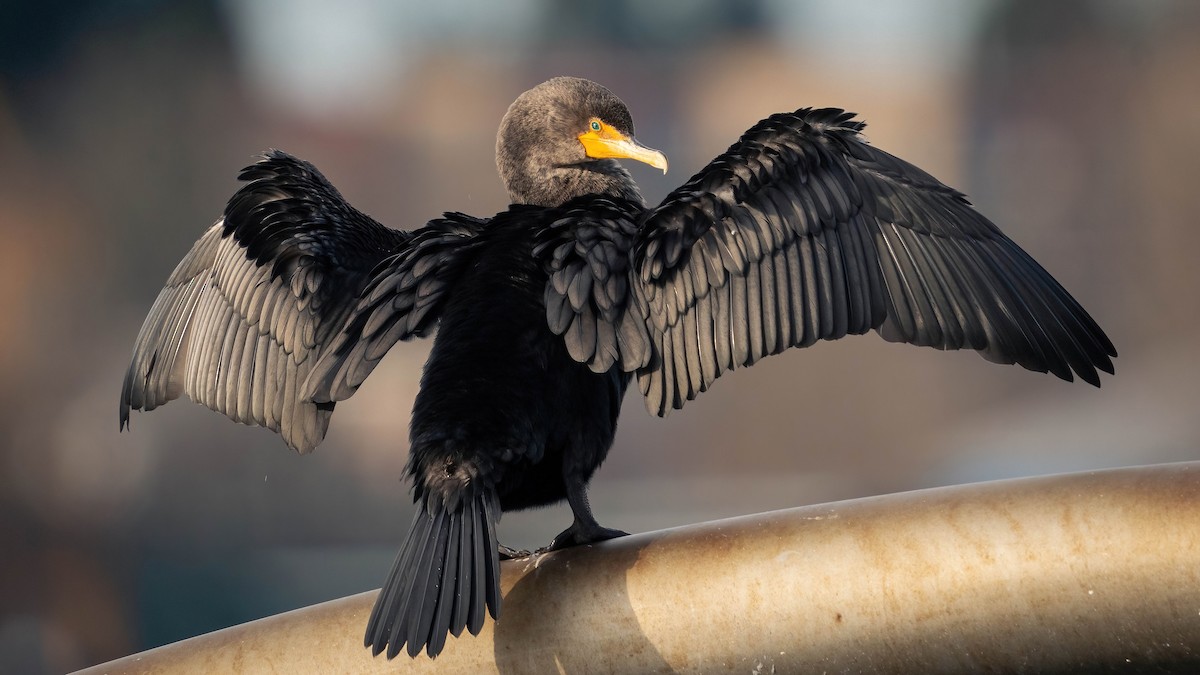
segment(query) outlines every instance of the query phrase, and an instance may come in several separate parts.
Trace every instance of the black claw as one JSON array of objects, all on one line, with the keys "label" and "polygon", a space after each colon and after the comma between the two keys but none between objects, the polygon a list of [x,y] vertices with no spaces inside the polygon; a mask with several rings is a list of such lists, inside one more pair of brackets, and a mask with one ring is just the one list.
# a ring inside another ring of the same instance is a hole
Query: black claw
[{"label": "black claw", "polygon": [[525,558],[530,556],[533,554],[531,551],[523,549],[516,549],[502,544],[498,546],[499,556],[500,560],[507,560]]}]

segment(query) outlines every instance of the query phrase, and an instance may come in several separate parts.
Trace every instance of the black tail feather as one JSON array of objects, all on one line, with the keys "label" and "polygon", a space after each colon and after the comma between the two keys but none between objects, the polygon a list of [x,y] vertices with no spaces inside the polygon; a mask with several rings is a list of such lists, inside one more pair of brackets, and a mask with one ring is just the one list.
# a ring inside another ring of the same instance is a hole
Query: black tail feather
[{"label": "black tail feather", "polygon": [[468,580],[460,579],[466,589],[470,589],[470,599],[468,603],[468,614],[466,627],[475,636],[482,628],[484,620],[484,600],[485,592],[483,586],[485,582],[484,574],[485,558],[481,553],[486,547],[486,538],[483,533],[482,521],[482,514],[476,511],[471,511],[467,518],[470,524],[464,524],[464,527],[470,526],[472,533],[472,547],[474,552]]},{"label": "black tail feather", "polygon": [[[462,513],[456,511],[448,514],[449,521],[447,530],[446,551],[440,589],[434,597],[436,601],[436,612],[431,615],[432,626],[450,626],[452,630],[451,613],[454,603],[454,597],[458,589],[459,578],[457,574],[460,538],[455,530],[461,520]],[[427,648],[431,654],[439,654],[446,642],[447,631],[432,630]]]},{"label": "black tail feather", "polygon": [[451,617],[451,633],[457,638],[467,623],[472,596],[468,591],[471,586],[468,580],[470,571],[474,569],[474,563],[475,551],[471,528],[466,526],[467,514],[460,513],[458,520],[457,527],[459,538],[459,554],[455,560],[456,566],[456,590],[454,594],[455,601]]},{"label": "black tail feather", "polygon": [[488,490],[458,502],[454,510],[447,510],[439,503],[422,503],[413,520],[409,534],[376,600],[367,628],[364,643],[376,656],[386,649],[389,660],[404,650],[414,658],[424,649],[431,658],[437,656],[444,647],[448,633],[459,637],[465,627],[474,635],[482,629],[486,612],[497,618],[500,607],[499,564],[496,525],[499,509],[495,496]]},{"label": "black tail feather", "polygon": [[480,519],[487,533],[486,545],[491,554],[485,561],[487,580],[484,586],[486,593],[487,605],[493,609],[493,618],[499,609],[501,600],[500,593],[499,568],[499,545],[496,527],[499,519],[498,506],[495,500],[484,500]]}]

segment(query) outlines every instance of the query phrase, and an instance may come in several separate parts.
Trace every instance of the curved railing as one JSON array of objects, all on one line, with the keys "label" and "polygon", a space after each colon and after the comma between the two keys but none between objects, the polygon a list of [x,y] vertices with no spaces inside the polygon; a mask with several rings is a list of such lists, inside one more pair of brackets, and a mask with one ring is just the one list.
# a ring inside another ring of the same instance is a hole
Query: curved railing
[{"label": "curved railing", "polygon": [[503,618],[476,637],[451,638],[438,659],[372,659],[361,642],[375,591],[344,598],[189,639],[88,669],[84,673],[381,672],[495,673],[594,672],[891,673],[1032,672],[1200,672],[1200,462],[1001,481],[919,491],[793,509],[631,536],[597,545],[503,563]]}]

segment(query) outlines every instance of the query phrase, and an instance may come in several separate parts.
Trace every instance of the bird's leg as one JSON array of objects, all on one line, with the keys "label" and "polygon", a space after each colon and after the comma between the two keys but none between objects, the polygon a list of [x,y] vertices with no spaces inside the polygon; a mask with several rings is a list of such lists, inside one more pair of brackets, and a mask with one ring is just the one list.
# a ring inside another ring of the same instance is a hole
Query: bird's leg
[{"label": "bird's leg", "polygon": [[593,516],[586,492],[586,484],[581,480],[567,479],[567,495],[574,517],[573,524],[557,536],[548,547],[539,550],[538,552],[552,551],[578,545],[593,543],[622,536],[628,536],[627,532],[600,526]]}]

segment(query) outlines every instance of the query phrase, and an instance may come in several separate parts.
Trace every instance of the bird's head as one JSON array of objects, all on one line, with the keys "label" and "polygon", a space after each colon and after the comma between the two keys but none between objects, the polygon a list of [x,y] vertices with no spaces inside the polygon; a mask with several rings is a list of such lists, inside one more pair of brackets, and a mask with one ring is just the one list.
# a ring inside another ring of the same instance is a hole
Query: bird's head
[{"label": "bird's head", "polygon": [[555,207],[572,198],[590,193],[605,194],[640,200],[640,195],[629,174],[613,160],[632,159],[666,171],[667,160],[663,153],[640,144],[634,139],[632,118],[625,104],[608,89],[591,81],[570,77],[556,77],[521,94],[509,108],[501,123],[497,139],[497,165],[512,202]]}]

